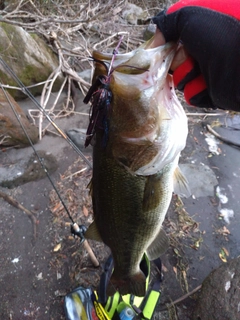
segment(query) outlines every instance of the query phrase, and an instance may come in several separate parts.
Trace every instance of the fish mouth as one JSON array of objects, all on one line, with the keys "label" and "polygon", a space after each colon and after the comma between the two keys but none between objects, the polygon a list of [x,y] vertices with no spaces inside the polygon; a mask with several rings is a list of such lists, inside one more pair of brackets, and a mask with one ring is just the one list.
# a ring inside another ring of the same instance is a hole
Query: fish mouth
[{"label": "fish mouth", "polygon": [[[114,70],[115,68],[119,72],[130,74],[139,74],[147,71],[152,63],[151,57],[154,57],[158,51],[163,57],[163,61],[165,59],[172,59],[175,54],[177,46],[175,43],[171,42],[167,43],[164,45],[153,48],[150,48],[151,42],[151,38],[150,40],[131,52],[125,53],[119,53],[115,56],[113,66]],[[105,62],[107,65],[112,59],[112,53],[103,53],[99,51],[94,50],[92,54],[93,58]],[[130,67],[132,68],[126,68],[126,66]]]},{"label": "fish mouth", "polygon": [[[148,48],[152,43],[147,43],[137,49],[128,53],[116,55],[114,63],[114,71],[111,77],[110,88],[113,93],[113,105],[110,126],[111,133],[114,134],[113,153],[115,159],[127,159],[123,164],[136,174],[141,175],[151,175],[161,171],[164,166],[174,160],[185,146],[187,133],[187,119],[174,91],[174,86],[171,75],[167,75],[176,51],[177,45],[170,43],[154,48]],[[112,54],[99,53],[95,51],[93,56],[106,62],[111,60]],[[102,66],[98,65],[99,71]],[[133,66],[137,67],[136,71]]]}]

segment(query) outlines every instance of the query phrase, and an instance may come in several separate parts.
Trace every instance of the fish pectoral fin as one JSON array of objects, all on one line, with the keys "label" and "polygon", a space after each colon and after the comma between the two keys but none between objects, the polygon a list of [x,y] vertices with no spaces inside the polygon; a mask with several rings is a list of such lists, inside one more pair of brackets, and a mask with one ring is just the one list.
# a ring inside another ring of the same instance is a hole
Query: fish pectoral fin
[{"label": "fish pectoral fin", "polygon": [[180,196],[186,197],[187,198],[191,196],[191,191],[189,187],[187,179],[184,176],[181,171],[179,167],[178,166],[175,170],[174,174],[173,185],[173,189],[174,193]]},{"label": "fish pectoral fin", "polygon": [[150,260],[154,260],[158,258],[168,249],[169,245],[169,241],[168,237],[163,229],[160,229],[160,231],[152,243],[151,243],[146,252],[149,259]]},{"label": "fish pectoral fin", "polygon": [[86,231],[84,235],[85,238],[88,239],[94,240],[96,241],[103,242],[103,241],[99,232],[96,224],[95,222],[96,221],[92,222]]}]

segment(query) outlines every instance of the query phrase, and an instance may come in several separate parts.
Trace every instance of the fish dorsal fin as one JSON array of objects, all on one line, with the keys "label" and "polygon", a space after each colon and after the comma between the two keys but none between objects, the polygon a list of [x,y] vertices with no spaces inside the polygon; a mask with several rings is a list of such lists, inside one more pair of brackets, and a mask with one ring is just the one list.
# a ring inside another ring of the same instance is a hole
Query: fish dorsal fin
[{"label": "fish dorsal fin", "polygon": [[101,242],[103,242],[99,232],[96,224],[95,221],[91,223],[84,235],[85,238]]},{"label": "fish dorsal fin", "polygon": [[188,182],[182,173],[179,167],[178,166],[175,170],[174,175],[173,187],[174,193],[180,196],[186,197],[187,198],[191,196],[191,191],[189,187]]},{"label": "fish dorsal fin", "polygon": [[169,241],[168,237],[163,229],[161,227],[160,231],[152,243],[151,243],[146,252],[149,259],[150,260],[154,260],[158,258],[168,249],[169,245]]}]

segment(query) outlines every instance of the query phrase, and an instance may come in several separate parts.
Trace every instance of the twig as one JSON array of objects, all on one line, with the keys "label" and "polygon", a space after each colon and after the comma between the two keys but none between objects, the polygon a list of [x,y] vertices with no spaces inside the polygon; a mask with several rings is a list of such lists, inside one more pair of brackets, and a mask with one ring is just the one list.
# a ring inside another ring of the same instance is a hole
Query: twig
[{"label": "twig", "polygon": [[[67,78],[65,78],[61,86],[61,87],[58,92],[57,97],[56,97],[54,102],[52,106],[48,111],[48,112],[53,114],[53,112],[56,106],[60,96],[62,92],[67,81]],[[41,116],[39,120],[39,138],[41,141],[42,134],[43,136],[49,126],[51,125],[48,121],[48,123],[44,129],[43,130],[42,123],[43,115],[41,112]],[[46,104],[48,101],[49,100],[52,87],[52,85],[50,89],[48,87],[48,94],[46,99],[45,97],[45,101],[42,105],[46,112],[45,106],[46,108]],[[45,90],[43,90],[41,99],[43,102],[44,98],[44,94]],[[55,120],[55,118],[59,115],[57,115],[53,117],[53,120]],[[61,111],[58,113],[61,114]],[[40,133],[41,131],[41,135]],[[53,85],[53,82],[52,83]]]},{"label": "twig", "polygon": [[76,172],[75,172],[72,174],[68,176],[63,178],[62,180],[65,180],[69,178],[72,178],[74,175],[79,174],[85,171],[86,169],[87,171],[87,167],[86,167],[82,169]]},{"label": "twig", "polygon": [[[12,89],[16,90],[23,91],[23,89],[19,87],[13,86],[11,86],[7,84],[6,85],[4,84],[0,85],[4,88],[8,89]],[[27,89],[32,88],[38,86],[40,86],[46,83],[52,81],[50,80],[45,80],[47,81],[39,82],[39,83],[27,86],[25,86]]]},{"label": "twig", "polygon": [[[43,89],[41,97],[40,104],[44,110],[49,99],[52,87],[54,82],[61,73],[61,66],[57,66],[59,67],[53,72],[51,74],[48,79],[49,81],[51,78],[50,90],[47,84],[46,83]],[[40,112],[39,123],[39,140],[41,140],[42,136],[42,130],[43,114],[44,113]],[[46,94],[47,96],[45,99],[45,92]],[[48,88],[48,92],[46,93],[47,90],[47,86]]]},{"label": "twig", "polygon": [[23,211],[27,214],[31,221],[33,226],[33,238],[35,242],[37,235],[36,227],[37,223],[37,220],[33,213],[27,209],[14,199],[12,197],[5,193],[1,191],[0,192],[0,197],[1,197],[10,204],[15,207]]},{"label": "twig", "polygon": [[[31,23],[24,23],[17,21],[12,20],[3,18],[0,18],[0,22],[4,22],[10,24],[28,28],[30,27],[35,28],[40,25],[44,25],[43,26],[51,22],[52,23],[68,24],[71,23],[86,23],[89,21],[80,19],[75,20],[67,19],[69,20],[64,20],[52,18],[45,18],[39,21],[38,21]],[[35,18],[37,17],[35,16],[34,16]]]},{"label": "twig", "polygon": [[[195,293],[201,289],[202,285],[200,285],[194,289],[190,292],[186,294],[181,297],[170,303],[168,304],[171,305],[175,305],[184,300]],[[161,307],[160,311],[165,311],[169,309],[166,307],[162,308]]]},{"label": "twig", "polygon": [[122,31],[123,32],[117,32],[114,34],[106,38],[98,43],[97,43],[93,46],[93,50],[97,50],[97,46],[102,45],[103,43],[108,41],[108,40],[121,35],[127,35],[130,33],[126,32]]},{"label": "twig", "polygon": [[29,0],[29,2],[36,11],[37,11],[38,15],[42,17],[43,16],[41,12],[35,5],[32,1],[33,0]]},{"label": "twig", "polygon": [[234,142],[224,137],[223,137],[214,130],[212,128],[209,124],[206,124],[206,127],[210,133],[211,133],[215,136],[220,140],[228,144],[238,147],[240,147],[240,143]]},{"label": "twig", "polygon": [[[72,66],[77,62],[76,70],[82,70],[86,69],[86,61],[92,68],[93,74],[93,65],[88,59],[93,49],[105,50],[115,44],[117,36],[127,34],[126,41],[121,43],[121,47],[125,50],[125,45],[130,50],[134,49],[139,44],[141,31],[139,31],[140,26],[132,26],[122,23],[122,19],[118,19],[118,14],[123,8],[125,1],[107,0],[103,8],[98,1],[88,1],[83,3],[76,1],[71,6],[67,6],[70,11],[66,10],[65,3],[51,2],[52,6],[52,10],[48,11],[44,11],[44,7],[39,6],[38,1],[32,0],[20,0],[4,10],[0,11],[0,21],[4,21],[8,23],[24,27],[26,31],[35,32],[42,34],[54,48],[59,58],[59,66],[52,73],[43,87],[40,104],[45,111],[49,102],[50,96],[53,90],[53,86],[57,78],[62,75],[68,85],[68,89],[66,102],[63,107],[63,112],[59,113],[55,108],[59,101],[60,92],[65,86],[65,82],[59,92],[51,108],[51,113],[55,118],[73,113],[76,104],[74,98],[70,92],[71,83],[75,83],[84,96],[90,87],[90,83],[81,78]],[[32,110],[28,112],[34,123],[38,124],[39,130],[39,138],[40,140],[48,128],[44,127],[43,121],[44,117],[42,112]],[[117,28],[113,29],[109,28],[110,20],[105,18],[114,14]],[[77,38],[77,48],[72,48]],[[117,13],[114,13],[115,5],[118,7]],[[71,111],[67,112],[68,106],[71,106]],[[29,4],[31,10],[25,10]],[[96,24],[97,28],[94,28]]]},{"label": "twig", "polygon": [[[57,34],[55,32],[51,32],[51,37],[56,48],[58,52],[59,61],[59,65],[57,69],[50,74],[48,81],[45,85],[42,92],[41,99],[40,103],[43,109],[45,110],[51,94],[53,87],[53,85],[57,78],[61,73],[65,75],[65,78],[50,111],[53,112],[66,83],[68,83],[68,90],[66,104],[66,109],[67,109],[71,100],[72,100],[70,96],[71,92],[70,87],[73,80],[80,84],[84,85],[86,87],[90,87],[90,83],[87,82],[82,78],[73,70],[65,59],[63,53],[61,46],[57,38]],[[48,126],[43,130],[43,114],[41,111],[39,114],[39,140],[41,140],[43,135],[46,130]],[[60,112],[56,117],[62,113]]]}]

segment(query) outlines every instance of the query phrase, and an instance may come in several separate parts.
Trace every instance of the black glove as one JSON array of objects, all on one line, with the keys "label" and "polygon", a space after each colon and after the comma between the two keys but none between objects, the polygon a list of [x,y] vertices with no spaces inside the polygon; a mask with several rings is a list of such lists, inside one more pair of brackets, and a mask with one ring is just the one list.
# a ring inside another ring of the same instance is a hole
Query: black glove
[{"label": "black glove", "polygon": [[240,0],[181,0],[172,6],[167,10],[161,12],[153,18],[153,21],[164,35],[166,42],[173,41],[182,43],[190,57],[174,71],[173,76],[175,85],[179,90],[183,90],[187,102],[192,105],[207,108],[216,108],[240,111],[240,4]]}]

